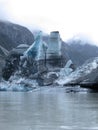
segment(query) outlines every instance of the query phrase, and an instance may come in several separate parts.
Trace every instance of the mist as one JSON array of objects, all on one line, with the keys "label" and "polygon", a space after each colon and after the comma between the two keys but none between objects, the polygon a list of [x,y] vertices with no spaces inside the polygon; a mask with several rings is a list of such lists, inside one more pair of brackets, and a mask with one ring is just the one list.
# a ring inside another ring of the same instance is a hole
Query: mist
[{"label": "mist", "polygon": [[2,0],[1,2],[0,0],[0,20],[8,20],[8,16],[7,9],[5,3],[6,2]]},{"label": "mist", "polygon": [[63,40],[66,40],[73,37],[73,36],[81,33],[85,35],[91,39],[97,44],[98,42],[98,38],[97,33],[98,35],[98,29],[97,25],[98,23],[97,14],[98,10],[97,5],[97,0],[61,0],[40,0],[13,0],[0,0],[0,19],[2,20],[6,20],[12,22],[28,27],[31,31],[34,30],[38,29],[42,30],[47,33],[49,33],[54,30],[58,30],[60,33]]}]

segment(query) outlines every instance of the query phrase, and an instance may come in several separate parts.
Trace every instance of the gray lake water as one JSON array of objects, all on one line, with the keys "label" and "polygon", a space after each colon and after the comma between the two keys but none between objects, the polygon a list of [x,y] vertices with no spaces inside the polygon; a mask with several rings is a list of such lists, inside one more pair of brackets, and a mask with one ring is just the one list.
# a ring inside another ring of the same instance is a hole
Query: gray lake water
[{"label": "gray lake water", "polygon": [[88,93],[84,92],[80,93],[66,93],[64,89],[65,88],[53,88],[49,89],[48,88],[44,89],[40,89],[36,91],[32,92],[0,92],[0,130],[98,130],[98,93]]}]

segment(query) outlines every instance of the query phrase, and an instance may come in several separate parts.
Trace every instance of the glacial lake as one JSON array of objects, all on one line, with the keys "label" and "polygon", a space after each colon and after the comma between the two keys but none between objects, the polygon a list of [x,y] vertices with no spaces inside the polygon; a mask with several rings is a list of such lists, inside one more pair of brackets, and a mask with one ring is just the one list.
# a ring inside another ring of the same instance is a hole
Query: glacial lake
[{"label": "glacial lake", "polygon": [[66,93],[64,88],[41,88],[32,92],[0,92],[0,130],[98,130],[98,93],[77,92],[77,93],[72,92],[70,93]]}]

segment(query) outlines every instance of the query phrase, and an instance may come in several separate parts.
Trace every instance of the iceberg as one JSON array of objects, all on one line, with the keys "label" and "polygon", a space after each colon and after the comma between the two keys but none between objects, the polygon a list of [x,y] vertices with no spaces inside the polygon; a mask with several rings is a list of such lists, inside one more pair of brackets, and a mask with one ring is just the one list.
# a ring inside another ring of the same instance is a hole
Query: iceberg
[{"label": "iceberg", "polygon": [[71,60],[67,60],[69,61],[67,62],[64,68],[61,68],[60,73],[60,78],[65,77],[72,73],[73,72],[73,68],[72,70],[71,65],[73,64]]},{"label": "iceberg", "polygon": [[[44,41],[43,43],[42,36],[42,32],[40,31],[36,38],[34,42],[27,50],[26,52],[25,50],[23,57],[22,55],[21,60],[20,65],[21,63],[21,69],[24,74],[28,74],[28,75],[36,73],[41,69],[39,68],[43,68],[41,67],[39,67],[41,62],[40,62],[41,60],[45,61],[45,56],[47,48],[47,45]],[[44,64],[42,65],[45,66]],[[42,62],[44,63],[46,62]]]},{"label": "iceberg", "polygon": [[2,79],[0,83],[0,91],[22,91],[20,92],[33,91],[35,89],[39,88],[37,81],[29,78],[20,76],[16,74],[16,75],[11,76],[9,80],[7,81],[6,81]]},{"label": "iceberg", "polygon": [[24,57],[28,57],[26,58],[30,57],[36,60],[38,57],[39,48],[42,41],[42,32],[40,31],[35,40],[33,44],[28,48],[26,52],[24,52]]},{"label": "iceberg", "polygon": [[42,41],[41,42],[39,46],[38,55],[37,60],[45,60],[46,58],[47,49],[48,47],[46,42]]},{"label": "iceberg", "polygon": [[61,55],[61,40],[60,35],[58,31],[54,31],[50,33],[48,44],[47,55],[47,59],[50,59],[55,57],[56,58],[60,57]]}]

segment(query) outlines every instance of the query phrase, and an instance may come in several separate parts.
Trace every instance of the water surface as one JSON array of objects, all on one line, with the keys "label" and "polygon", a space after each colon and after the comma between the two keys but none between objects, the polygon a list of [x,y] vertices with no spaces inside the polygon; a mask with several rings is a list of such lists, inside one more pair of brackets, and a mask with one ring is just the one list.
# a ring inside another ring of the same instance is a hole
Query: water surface
[{"label": "water surface", "polygon": [[30,92],[0,92],[0,130],[98,130],[98,94],[96,93],[84,93],[86,92],[78,93],[66,93],[64,88],[53,88],[49,89],[48,88],[44,89],[39,89],[38,91]]}]

